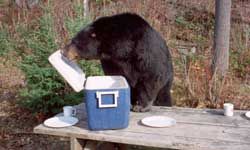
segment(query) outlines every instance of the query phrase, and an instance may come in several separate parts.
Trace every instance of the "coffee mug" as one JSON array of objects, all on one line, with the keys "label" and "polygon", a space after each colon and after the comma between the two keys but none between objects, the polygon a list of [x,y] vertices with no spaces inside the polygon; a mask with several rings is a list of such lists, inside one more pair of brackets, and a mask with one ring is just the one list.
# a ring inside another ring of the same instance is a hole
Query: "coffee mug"
[{"label": "coffee mug", "polygon": [[76,108],[75,108],[71,106],[65,106],[64,105],[63,110],[64,117],[69,117],[77,115],[76,114]]},{"label": "coffee mug", "polygon": [[223,108],[224,106],[224,115],[227,116],[233,116],[234,105],[230,103],[224,103]]}]

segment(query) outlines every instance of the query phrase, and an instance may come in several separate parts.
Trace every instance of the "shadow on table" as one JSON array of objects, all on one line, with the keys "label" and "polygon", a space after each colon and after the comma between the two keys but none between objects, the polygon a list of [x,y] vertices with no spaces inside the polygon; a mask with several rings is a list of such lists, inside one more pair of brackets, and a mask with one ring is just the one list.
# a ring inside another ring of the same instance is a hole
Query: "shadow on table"
[{"label": "shadow on table", "polygon": [[206,112],[210,114],[215,115],[223,116],[224,115],[224,111],[222,110],[206,110]]}]

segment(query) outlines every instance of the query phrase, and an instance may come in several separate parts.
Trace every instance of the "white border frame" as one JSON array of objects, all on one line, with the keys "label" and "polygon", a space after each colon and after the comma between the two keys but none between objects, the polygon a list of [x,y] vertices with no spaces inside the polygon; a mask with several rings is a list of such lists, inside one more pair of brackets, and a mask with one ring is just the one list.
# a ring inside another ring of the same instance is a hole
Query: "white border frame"
[{"label": "white border frame", "polygon": [[[117,100],[119,96],[119,91],[102,91],[104,92],[97,91],[96,94],[96,96],[98,100],[98,107],[101,108],[108,108],[117,107],[117,101],[119,100]],[[114,95],[114,103],[112,104],[102,104],[102,95]]]}]

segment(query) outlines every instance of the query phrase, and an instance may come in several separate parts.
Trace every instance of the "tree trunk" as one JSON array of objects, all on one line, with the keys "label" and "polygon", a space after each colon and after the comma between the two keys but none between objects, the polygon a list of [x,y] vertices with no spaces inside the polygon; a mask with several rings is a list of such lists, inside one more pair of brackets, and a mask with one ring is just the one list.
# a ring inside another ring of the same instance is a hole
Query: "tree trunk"
[{"label": "tree trunk", "polygon": [[84,18],[90,17],[89,16],[89,0],[84,0],[83,2],[84,12],[83,16],[84,14]]},{"label": "tree trunk", "polygon": [[213,53],[212,72],[222,76],[225,76],[229,66],[229,48],[230,32],[230,28],[231,8],[231,0],[216,0],[215,20],[214,42]]}]

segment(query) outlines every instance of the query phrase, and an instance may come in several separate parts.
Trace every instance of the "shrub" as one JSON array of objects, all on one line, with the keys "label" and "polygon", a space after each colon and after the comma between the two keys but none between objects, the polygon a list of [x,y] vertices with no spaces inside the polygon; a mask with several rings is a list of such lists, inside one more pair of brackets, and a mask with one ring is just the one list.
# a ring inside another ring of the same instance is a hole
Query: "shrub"
[{"label": "shrub", "polygon": [[[20,66],[25,73],[26,77],[27,86],[21,90],[20,94],[22,98],[21,103],[24,106],[35,112],[52,113],[56,113],[61,106],[66,103],[62,97],[64,93],[60,92],[64,89],[64,82],[60,76],[57,73],[50,65],[47,59],[50,54],[59,47],[55,43],[55,33],[53,30],[53,22],[52,18],[49,14],[45,14],[39,19],[38,24],[39,28],[37,30],[22,32],[22,38],[24,38],[27,48],[31,50],[30,54],[26,54],[23,56],[23,60]],[[23,30],[29,30],[25,28],[19,27],[21,32]]]},{"label": "shrub", "polygon": [[[27,47],[31,52],[26,52],[23,56],[23,60],[20,66],[26,75],[26,80],[27,84],[25,88],[21,90],[20,94],[21,98],[20,104],[35,113],[54,114],[58,112],[65,105],[73,105],[77,104],[81,102],[83,98],[82,92],[76,94],[49,63],[48,60],[49,55],[59,48],[55,41],[57,34],[54,29],[53,20],[52,16],[51,11],[43,8],[47,10],[45,12],[38,21],[37,26],[38,26],[35,30],[31,30],[20,27],[21,35],[24,39]],[[77,18],[66,18],[65,23],[69,33],[71,37],[79,31],[82,26],[86,25],[87,21],[82,18],[81,14],[77,14]],[[81,61],[80,63],[83,68],[86,68],[87,75],[98,75],[102,74],[101,68],[99,63],[93,62]],[[79,7],[75,11],[80,12]],[[23,30],[27,30],[24,33]]]}]

